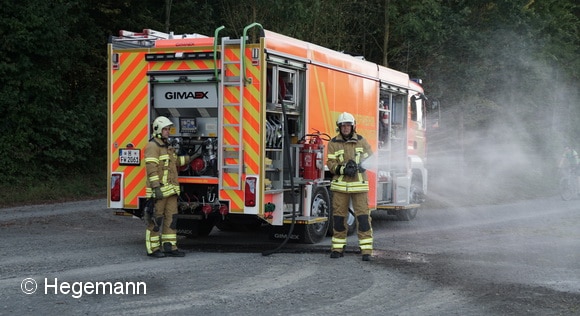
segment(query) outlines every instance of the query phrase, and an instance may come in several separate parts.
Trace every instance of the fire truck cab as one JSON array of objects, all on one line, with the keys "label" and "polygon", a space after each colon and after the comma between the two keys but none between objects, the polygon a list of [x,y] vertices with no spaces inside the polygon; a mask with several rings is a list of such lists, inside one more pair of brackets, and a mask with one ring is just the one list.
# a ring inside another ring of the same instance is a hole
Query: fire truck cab
[{"label": "fire truck cab", "polygon": [[[179,199],[178,234],[192,236],[207,236],[216,225],[222,231],[238,225],[257,226],[271,225],[273,238],[291,238],[307,243],[317,243],[333,231],[329,227],[332,211],[329,173],[325,166],[325,141],[336,134],[336,118],[344,111],[352,113],[357,121],[357,131],[370,141],[374,154],[367,167],[370,182],[369,207],[373,210],[384,210],[404,221],[413,219],[427,191],[427,171],[425,167],[426,100],[421,85],[406,74],[342,53],[262,29],[261,25],[254,23],[245,28],[241,39],[219,38],[220,26],[211,37],[195,34],[173,35],[146,29],[139,33],[122,31],[108,43],[108,186],[108,208],[141,217],[146,203],[144,149],[151,136],[150,123],[161,114],[174,122],[169,141],[182,155],[200,154],[188,166],[179,170],[182,193]],[[287,228],[292,222],[296,228],[290,237]],[[355,225],[353,217],[348,220],[351,232]]]}]

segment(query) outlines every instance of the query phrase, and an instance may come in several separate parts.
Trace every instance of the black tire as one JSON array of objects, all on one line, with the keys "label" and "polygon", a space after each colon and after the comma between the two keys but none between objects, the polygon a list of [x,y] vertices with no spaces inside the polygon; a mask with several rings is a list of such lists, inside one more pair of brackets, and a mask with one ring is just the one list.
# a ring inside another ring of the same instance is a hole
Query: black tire
[{"label": "black tire", "polygon": [[[331,211],[331,205],[329,192],[326,186],[316,186],[313,191],[313,195],[311,203],[312,212],[312,216],[325,217],[330,219]],[[306,225],[303,236],[303,242],[305,243],[312,244],[320,242],[326,236],[329,226],[330,221],[328,219],[327,221]]]},{"label": "black tire", "polygon": [[[353,234],[356,230],[357,221],[353,210],[349,208],[348,212],[347,225],[347,236],[349,236]],[[333,216],[332,201],[332,193],[330,190],[330,197],[331,201],[330,206],[329,227],[328,229],[327,236],[332,236],[333,234],[333,230],[334,224],[332,214]]]},{"label": "black tire", "polygon": [[560,180],[559,188],[561,197],[564,201],[568,201],[574,198],[575,192],[574,194],[574,189],[572,186],[570,177],[565,177]]}]

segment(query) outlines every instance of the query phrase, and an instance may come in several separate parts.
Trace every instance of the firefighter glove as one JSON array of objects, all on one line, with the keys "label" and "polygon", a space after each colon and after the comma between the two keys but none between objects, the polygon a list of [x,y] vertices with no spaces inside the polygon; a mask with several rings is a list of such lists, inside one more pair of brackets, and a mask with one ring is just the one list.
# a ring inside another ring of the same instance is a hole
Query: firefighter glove
[{"label": "firefighter glove", "polygon": [[344,174],[347,176],[351,177],[356,175],[358,169],[357,165],[353,160],[349,160],[345,166],[344,169]]},{"label": "firefighter glove", "polygon": [[163,199],[163,194],[160,187],[156,187],[155,189],[154,187],[155,195],[155,199],[159,200],[162,199]]}]

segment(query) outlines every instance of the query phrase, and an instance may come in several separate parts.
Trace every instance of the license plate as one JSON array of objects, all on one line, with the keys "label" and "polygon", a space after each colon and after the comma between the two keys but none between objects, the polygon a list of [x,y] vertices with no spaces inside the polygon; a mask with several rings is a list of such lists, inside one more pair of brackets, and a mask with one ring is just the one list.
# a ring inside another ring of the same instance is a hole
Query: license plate
[{"label": "license plate", "polygon": [[140,149],[120,149],[119,152],[119,164],[122,165],[140,165]]}]

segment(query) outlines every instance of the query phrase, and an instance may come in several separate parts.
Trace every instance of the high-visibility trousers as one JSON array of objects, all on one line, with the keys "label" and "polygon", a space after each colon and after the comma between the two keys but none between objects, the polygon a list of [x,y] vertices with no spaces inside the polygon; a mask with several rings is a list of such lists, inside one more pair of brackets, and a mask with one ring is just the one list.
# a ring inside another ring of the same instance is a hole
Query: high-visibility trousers
[{"label": "high-visibility trousers", "polygon": [[333,191],[332,199],[333,211],[333,224],[332,251],[342,252],[347,242],[347,234],[348,232],[347,223],[349,203],[351,199],[357,223],[357,233],[361,254],[372,254],[373,246],[373,241],[370,211],[368,204],[368,192],[356,193],[348,193]]},{"label": "high-visibility trousers", "polygon": [[172,196],[159,200],[155,201],[155,209],[154,216],[159,226],[157,231],[155,231],[155,222],[150,222],[146,229],[146,248],[148,255],[160,249],[163,251],[177,250],[176,217],[177,212],[178,214],[177,205],[177,195],[172,195]]}]

